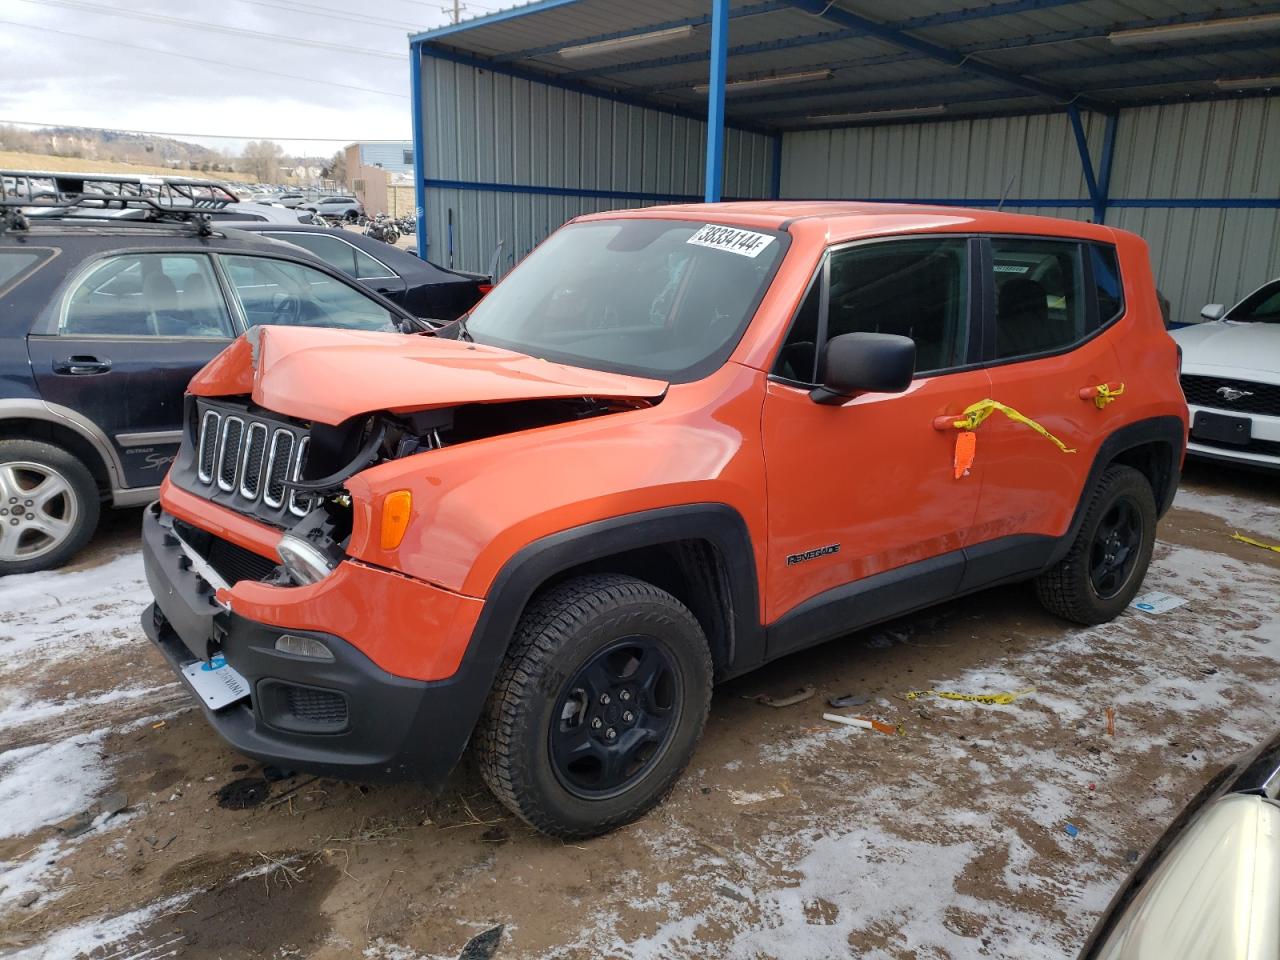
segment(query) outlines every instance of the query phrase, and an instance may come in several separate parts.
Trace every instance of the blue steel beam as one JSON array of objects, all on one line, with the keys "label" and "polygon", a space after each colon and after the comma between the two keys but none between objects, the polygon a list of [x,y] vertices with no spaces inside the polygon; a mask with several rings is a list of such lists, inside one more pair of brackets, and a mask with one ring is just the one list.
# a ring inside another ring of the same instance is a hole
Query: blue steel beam
[{"label": "blue steel beam", "polygon": [[428,254],[428,240],[425,210],[425,179],[424,102],[422,82],[422,70],[423,50],[419,44],[410,43],[411,98],[414,172],[414,190],[416,217],[415,233],[418,256],[426,261]]},{"label": "blue steel beam", "polygon": [[[703,26],[711,22],[711,13],[645,25],[637,28],[584,37],[564,38],[555,43],[516,51],[494,57],[494,62],[501,63],[520,61],[555,54],[567,47],[632,37],[654,32],[688,26]],[[731,19],[754,16],[791,8],[788,0],[766,0],[760,2],[732,9],[729,15]]]},{"label": "blue steel beam", "polygon": [[783,154],[783,135],[775,134],[772,139],[771,162],[771,182],[770,195],[771,199],[781,199],[781,185]]},{"label": "blue steel beam", "polygon": [[[911,30],[990,18],[1036,10],[1079,3],[1086,0],[1006,0],[981,7],[923,16],[890,22],[890,26],[900,30]],[[845,29],[802,35],[732,48],[729,52],[731,57],[772,50],[828,43],[865,36],[866,32],[859,29]],[[686,63],[696,63],[707,58],[707,53],[695,52],[688,54],[586,69],[572,72],[575,77],[595,76]],[[648,32],[658,27],[647,27],[635,33]],[[562,42],[553,48],[558,50],[570,42]],[[786,6],[793,5],[787,0]]]},{"label": "blue steel beam", "polygon": [[1086,133],[1079,109],[1073,104],[1068,106],[1067,110],[1076,143],[1088,194],[1094,206],[1095,214],[1103,205],[1098,179],[1095,174]]},{"label": "blue steel beam", "polygon": [[1100,224],[1105,222],[1107,209],[1109,201],[1111,177],[1114,159],[1114,152],[1118,121],[1118,115],[1113,114],[1106,117],[1105,122],[1103,145],[1098,174],[1098,183],[1101,202],[1095,204],[1095,222]]},{"label": "blue steel beam", "polygon": [[723,187],[725,132],[724,118],[725,108],[725,90],[728,54],[729,0],[712,0],[709,84],[707,100],[707,137],[704,200],[709,203],[720,202]]},{"label": "blue steel beam", "polygon": [[980,60],[973,59],[956,51],[914,36],[890,25],[878,22],[835,6],[825,0],[791,0],[796,7],[845,28],[861,29],[870,35],[904,49],[912,50],[938,61],[1032,93],[1067,103],[1075,103],[1097,112],[1111,112],[1112,106],[1084,98],[1071,90],[1002,68]]}]

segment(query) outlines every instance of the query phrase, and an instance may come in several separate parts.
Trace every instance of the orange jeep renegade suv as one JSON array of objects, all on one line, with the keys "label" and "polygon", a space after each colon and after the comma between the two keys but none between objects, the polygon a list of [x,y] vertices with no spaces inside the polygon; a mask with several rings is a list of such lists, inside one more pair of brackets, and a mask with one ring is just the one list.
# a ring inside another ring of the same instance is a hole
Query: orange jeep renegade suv
[{"label": "orange jeep renegade suv", "polygon": [[548,238],[467,316],[420,336],[262,326],[231,345],[191,381],[182,451],[144,522],[146,568],[156,601],[143,618],[147,634],[203,702],[212,725],[241,753],[344,778],[443,779],[471,741],[493,793],[535,828],[567,838],[595,835],[635,818],[661,799],[689,760],[705,723],[713,683],[869,624],[996,584],[1030,580],[1047,608],[1074,623],[1097,624],[1119,615],[1139,588],[1180,473],[1187,423],[1175,344],[1165,332],[1143,240],[1104,226],[987,212],[899,205],[774,202],[657,208],[580,217]]}]

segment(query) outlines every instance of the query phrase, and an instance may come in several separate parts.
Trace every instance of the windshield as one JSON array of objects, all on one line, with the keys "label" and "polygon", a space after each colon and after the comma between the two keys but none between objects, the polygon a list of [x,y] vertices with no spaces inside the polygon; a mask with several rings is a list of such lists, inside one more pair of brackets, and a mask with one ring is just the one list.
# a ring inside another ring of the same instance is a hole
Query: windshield
[{"label": "windshield", "polygon": [[680,382],[699,379],[721,366],[735,347],[778,266],[786,245],[786,236],[689,221],[628,219],[572,224],[557,232],[531,253],[516,270],[481,301],[466,320],[466,332],[478,341],[565,363]]},{"label": "windshield", "polygon": [[1280,280],[1265,285],[1246,298],[1232,310],[1226,319],[1237,322],[1280,323]]}]

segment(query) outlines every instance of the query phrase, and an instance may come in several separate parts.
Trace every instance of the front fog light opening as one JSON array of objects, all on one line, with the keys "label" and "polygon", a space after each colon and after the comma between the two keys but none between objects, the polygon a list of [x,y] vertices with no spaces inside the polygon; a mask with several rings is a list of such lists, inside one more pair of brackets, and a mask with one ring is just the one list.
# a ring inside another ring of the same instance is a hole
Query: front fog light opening
[{"label": "front fog light opening", "polygon": [[322,580],[331,573],[335,565],[332,560],[321,551],[306,541],[291,534],[286,534],[280,539],[276,549],[286,572],[293,581],[300,585],[314,584]]},{"label": "front fog light opening", "polygon": [[275,649],[280,652],[293,655],[332,662],[335,658],[329,648],[321,641],[313,638],[288,634],[279,636],[275,644]]}]

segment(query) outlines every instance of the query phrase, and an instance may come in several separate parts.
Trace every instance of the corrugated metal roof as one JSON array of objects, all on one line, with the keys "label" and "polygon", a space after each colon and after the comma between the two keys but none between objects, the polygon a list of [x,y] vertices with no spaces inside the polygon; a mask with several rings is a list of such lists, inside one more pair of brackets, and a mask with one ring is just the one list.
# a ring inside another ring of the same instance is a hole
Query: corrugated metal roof
[{"label": "corrugated metal roof", "polygon": [[[830,71],[828,78],[736,90],[730,86],[725,110],[729,123],[760,130],[792,130],[826,125],[823,115],[944,106],[947,118],[1059,109],[1068,102],[1097,107],[1121,107],[1219,97],[1239,98],[1242,94],[1222,91],[1214,80],[1280,74],[1280,3],[1243,0],[997,0],[976,6],[972,0],[823,0],[731,0],[729,80],[755,80],[814,70]],[[708,80],[710,0],[538,0],[532,3],[412,37],[428,54],[453,55],[592,92],[617,95],[655,107],[704,113],[705,95],[694,88]],[[1118,45],[1107,38],[1112,32],[1247,16],[1272,17],[1270,22],[1242,32],[1210,36],[1192,34],[1140,44]],[[604,40],[625,42],[567,57],[562,50]],[[654,43],[625,43],[627,38],[684,27]]]}]

